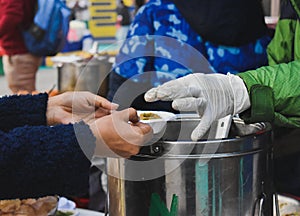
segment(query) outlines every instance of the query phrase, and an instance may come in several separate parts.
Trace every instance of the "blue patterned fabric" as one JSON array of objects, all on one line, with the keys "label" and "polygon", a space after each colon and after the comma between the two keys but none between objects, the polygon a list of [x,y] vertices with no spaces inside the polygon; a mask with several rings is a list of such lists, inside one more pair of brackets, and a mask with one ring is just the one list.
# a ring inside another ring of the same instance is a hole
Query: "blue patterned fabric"
[{"label": "blue patterned fabric", "polygon": [[[259,67],[267,64],[266,47],[271,39],[267,35],[249,44],[239,47],[230,47],[213,44],[208,41],[203,41],[201,37],[193,31],[188,23],[181,15],[171,0],[151,0],[142,7],[141,7],[131,25],[126,39],[123,43],[114,65],[114,72],[125,78],[129,78],[136,82],[150,82],[152,86],[157,86],[167,81],[181,77],[191,73],[197,72],[210,73],[216,72],[225,74],[229,72],[234,74]],[[150,75],[145,75],[144,72],[151,72]]]}]

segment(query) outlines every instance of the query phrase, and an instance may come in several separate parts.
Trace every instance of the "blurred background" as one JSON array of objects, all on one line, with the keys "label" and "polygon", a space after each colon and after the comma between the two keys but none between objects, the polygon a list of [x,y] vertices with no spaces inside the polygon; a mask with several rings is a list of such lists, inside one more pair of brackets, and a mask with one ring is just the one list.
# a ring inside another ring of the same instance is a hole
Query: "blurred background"
[{"label": "blurred background", "polygon": [[[75,89],[74,78],[77,82],[78,76],[78,70],[82,70],[82,68],[87,68],[85,75],[86,79],[101,79],[103,86],[100,95],[106,96],[106,77],[102,78],[108,73],[121,44],[119,41],[123,39],[127,35],[121,27],[123,16],[120,14],[121,0],[67,0],[66,4],[72,11],[72,18],[70,22],[70,27],[66,44],[64,48],[56,56],[44,57],[43,62],[37,74],[37,81],[36,83],[38,91],[46,91],[54,87],[61,92]],[[280,0],[262,0],[267,25],[271,28],[275,28],[279,13]],[[123,3],[126,7],[132,19],[137,9],[145,3],[145,0],[124,0]],[[0,95],[11,94],[4,77],[1,53],[0,49]],[[96,57],[103,56],[99,61],[94,61],[93,67],[85,63],[96,55]],[[96,63],[101,69],[101,74],[92,73],[86,72],[97,70]],[[87,86],[83,85],[76,88],[79,90],[86,90]],[[97,85],[99,84],[99,80],[97,80]],[[79,62],[81,64],[74,64]]]}]

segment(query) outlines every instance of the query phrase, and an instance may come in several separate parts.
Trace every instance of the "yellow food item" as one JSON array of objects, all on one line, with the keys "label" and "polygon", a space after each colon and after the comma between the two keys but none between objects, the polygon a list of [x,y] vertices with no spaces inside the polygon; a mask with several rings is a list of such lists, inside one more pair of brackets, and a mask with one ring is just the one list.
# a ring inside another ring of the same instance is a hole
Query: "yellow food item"
[{"label": "yellow food item", "polygon": [[30,199],[24,199],[0,200],[0,215],[11,216],[43,216],[54,215],[52,214],[48,214],[51,212],[55,212],[57,206],[58,200],[59,199],[55,196],[48,196],[37,199],[28,198]]},{"label": "yellow food item", "polygon": [[147,113],[141,113],[140,116],[140,120],[149,120],[156,119],[160,119],[162,118],[158,115],[154,113],[150,112],[145,112]]}]

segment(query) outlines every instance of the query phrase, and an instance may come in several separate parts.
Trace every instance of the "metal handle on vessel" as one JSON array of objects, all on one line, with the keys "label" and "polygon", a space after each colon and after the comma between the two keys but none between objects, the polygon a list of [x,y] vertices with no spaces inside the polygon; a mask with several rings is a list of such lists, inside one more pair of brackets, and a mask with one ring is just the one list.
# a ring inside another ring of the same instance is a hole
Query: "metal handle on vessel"
[{"label": "metal handle on vessel", "polygon": [[256,216],[256,212],[257,212],[256,209],[258,204],[258,214],[257,216],[263,216],[263,205],[265,201],[266,196],[264,195],[266,194],[262,194],[262,197],[257,199],[257,200],[254,205],[253,214],[253,216]]},{"label": "metal handle on vessel", "polygon": [[[255,216],[256,211],[256,207],[258,204],[258,215],[256,216],[263,216],[263,207],[266,197],[266,196],[264,193],[261,198],[258,199],[255,203],[253,214],[253,216]],[[273,200],[274,200],[276,216],[280,216],[278,200],[278,196],[277,193],[274,193],[273,196]]]},{"label": "metal handle on vessel", "polygon": [[259,201],[259,212],[258,216],[263,216],[263,211],[262,213],[263,206],[265,199],[265,197],[262,197]]},{"label": "metal handle on vessel", "polygon": [[276,216],[280,216],[279,206],[278,195],[279,194],[275,193],[273,194],[273,198],[275,206]]},{"label": "metal handle on vessel", "polygon": [[140,152],[133,157],[139,157],[153,159],[159,156],[161,156],[161,155],[163,151],[163,146],[160,144],[156,143],[156,144],[142,148]]}]

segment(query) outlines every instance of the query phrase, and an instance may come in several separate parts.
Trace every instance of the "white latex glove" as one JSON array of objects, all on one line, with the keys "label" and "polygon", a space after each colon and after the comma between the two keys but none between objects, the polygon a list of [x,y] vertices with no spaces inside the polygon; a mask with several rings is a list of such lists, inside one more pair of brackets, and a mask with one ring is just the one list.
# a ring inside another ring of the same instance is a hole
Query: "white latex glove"
[{"label": "white latex glove", "polygon": [[166,101],[172,101],[172,107],[177,110],[182,111],[196,111],[201,116],[201,120],[198,126],[194,130],[191,135],[191,139],[194,141],[199,140],[207,131],[213,122],[228,115],[232,114],[232,115],[240,113],[250,107],[250,101],[246,86],[241,78],[235,75],[229,74],[225,75],[221,74],[206,74],[196,73],[198,74],[193,74],[174,80],[168,82],[156,88],[150,89],[145,95],[145,101],[152,102],[159,100]]}]

